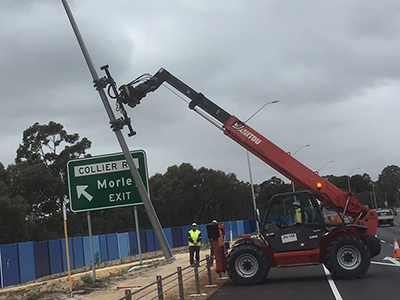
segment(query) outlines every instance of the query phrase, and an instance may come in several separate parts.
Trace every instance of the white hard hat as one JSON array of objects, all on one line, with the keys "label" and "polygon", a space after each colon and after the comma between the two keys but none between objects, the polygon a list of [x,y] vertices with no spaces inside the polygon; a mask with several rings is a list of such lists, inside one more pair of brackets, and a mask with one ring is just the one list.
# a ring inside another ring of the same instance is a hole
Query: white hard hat
[{"label": "white hard hat", "polygon": [[191,225],[192,227],[196,226],[197,228],[197,224],[196,223],[192,223]]},{"label": "white hard hat", "polygon": [[292,204],[292,206],[298,205],[296,206],[301,206],[299,200],[296,199]]},{"label": "white hard hat", "polygon": [[216,221],[215,219],[211,222],[217,224],[218,223],[217,220]]}]

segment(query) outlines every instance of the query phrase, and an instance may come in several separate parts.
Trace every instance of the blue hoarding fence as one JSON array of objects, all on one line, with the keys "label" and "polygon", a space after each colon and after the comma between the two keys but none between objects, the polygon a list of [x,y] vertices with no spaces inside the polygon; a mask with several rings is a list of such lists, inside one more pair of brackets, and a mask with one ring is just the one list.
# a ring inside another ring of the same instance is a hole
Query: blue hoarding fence
[{"label": "blue hoarding fence", "polygon": [[[65,245],[65,239],[36,242],[25,242],[16,244],[0,245],[0,278],[1,288],[13,285],[22,284],[44,276],[65,272],[67,271],[67,263]],[[136,232],[127,232],[125,233],[116,233],[93,236],[93,243],[95,264],[97,265],[102,262],[119,259],[138,254],[137,237]],[[89,237],[74,237],[68,239],[71,270],[91,266],[91,259]],[[255,232],[255,220],[241,220],[237,221],[224,221],[226,232],[225,239],[229,241],[230,235],[235,238],[245,234]],[[187,235],[191,225],[179,227],[167,228],[164,231],[167,241],[171,248],[187,246]],[[142,253],[157,251],[160,247],[153,230],[144,230],[139,233],[140,237]],[[208,241],[206,226],[208,224],[199,224],[199,230],[201,230],[204,242]]]}]

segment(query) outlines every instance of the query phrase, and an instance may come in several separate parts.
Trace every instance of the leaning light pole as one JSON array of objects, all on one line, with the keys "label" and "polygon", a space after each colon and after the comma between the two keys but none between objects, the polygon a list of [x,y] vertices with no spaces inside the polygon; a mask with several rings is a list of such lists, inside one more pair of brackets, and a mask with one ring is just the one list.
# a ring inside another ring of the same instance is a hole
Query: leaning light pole
[{"label": "leaning light pole", "polygon": [[121,130],[125,124],[130,129],[129,137],[135,134],[131,126],[129,118],[127,118],[125,110],[120,108],[121,112],[124,114],[124,118],[116,119],[105,92],[104,91],[105,85],[103,84],[107,83],[114,87],[115,83],[112,79],[108,71],[108,66],[101,67],[107,74],[108,78],[108,82],[104,82],[104,78],[100,79],[97,74],[85,44],[79,30],[68,4],[66,0],[62,0],[62,2],[82,52],[94,81],[97,90],[103,103],[105,109],[110,121],[111,126],[116,136],[121,148],[134,180],[155,233],[166,260],[174,259],[174,257],[169,246],[156,213],[143,183],[137,170],[130,152]]}]

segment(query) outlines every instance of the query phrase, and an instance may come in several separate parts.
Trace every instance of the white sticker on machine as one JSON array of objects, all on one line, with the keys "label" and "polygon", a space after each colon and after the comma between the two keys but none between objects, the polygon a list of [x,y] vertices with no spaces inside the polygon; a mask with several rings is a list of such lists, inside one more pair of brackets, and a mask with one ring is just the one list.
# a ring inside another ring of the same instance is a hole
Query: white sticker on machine
[{"label": "white sticker on machine", "polygon": [[288,234],[282,235],[281,238],[283,244],[286,243],[294,242],[298,240],[297,237],[296,233],[290,233]]}]

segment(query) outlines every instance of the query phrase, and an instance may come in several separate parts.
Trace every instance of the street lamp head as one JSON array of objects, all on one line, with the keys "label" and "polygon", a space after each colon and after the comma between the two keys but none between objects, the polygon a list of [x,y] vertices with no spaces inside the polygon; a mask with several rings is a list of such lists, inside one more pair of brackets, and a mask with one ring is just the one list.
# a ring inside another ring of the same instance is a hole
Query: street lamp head
[{"label": "street lamp head", "polygon": [[331,163],[335,162],[332,160],[327,162],[323,165],[323,166],[318,169],[317,172],[318,172],[323,168],[330,163]]},{"label": "street lamp head", "polygon": [[243,123],[246,123],[251,119],[266,106],[270,104],[274,104],[279,102],[279,100],[273,100],[275,101],[271,101],[266,103],[260,108],[252,115]]},{"label": "street lamp head", "polygon": [[345,176],[348,176],[354,172],[355,171],[361,168],[359,167],[358,167],[354,169]]},{"label": "street lamp head", "polygon": [[310,145],[311,144],[307,144],[300,147],[300,148],[296,150],[293,154],[290,155],[293,156],[302,149],[306,147],[309,147]]}]

